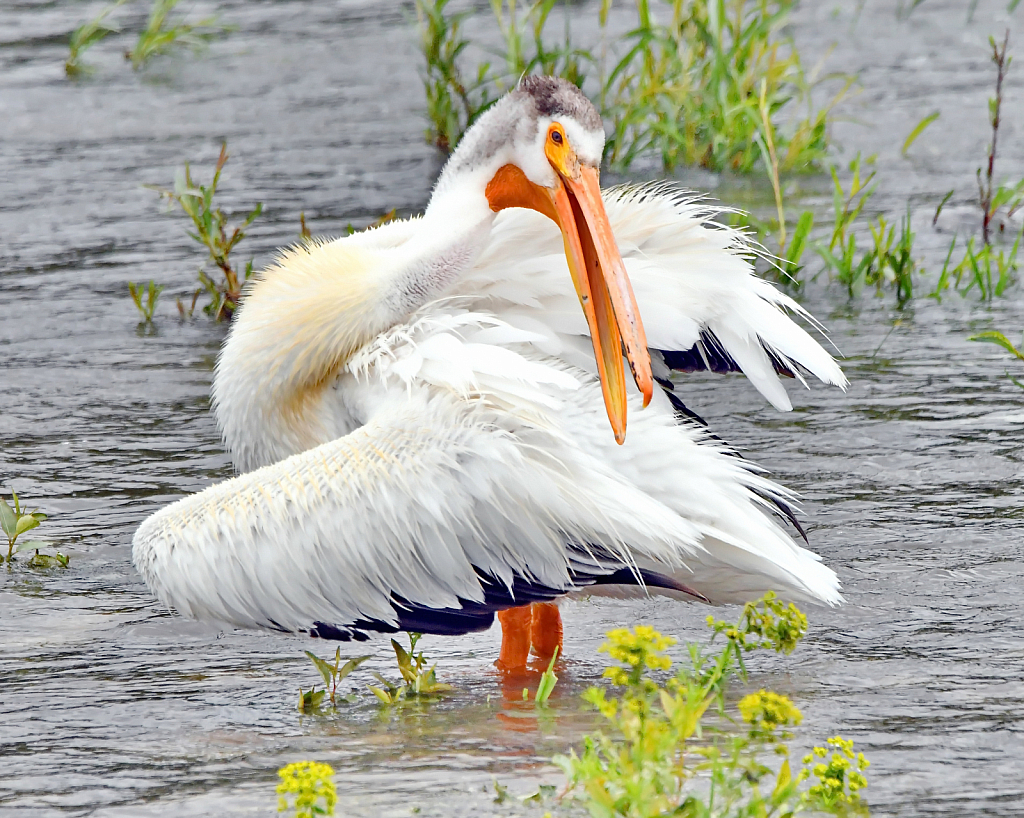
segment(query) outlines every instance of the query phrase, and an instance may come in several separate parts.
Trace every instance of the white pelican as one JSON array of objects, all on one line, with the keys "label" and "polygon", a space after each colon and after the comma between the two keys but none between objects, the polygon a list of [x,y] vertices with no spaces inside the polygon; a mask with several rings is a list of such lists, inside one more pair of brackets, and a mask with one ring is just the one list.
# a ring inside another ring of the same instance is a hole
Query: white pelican
[{"label": "white pelican", "polygon": [[[771,589],[791,599],[831,604],[841,601],[836,575],[786,534],[769,512],[791,517],[790,495],[705,430],[672,392],[670,369],[741,370],[775,407],[791,408],[777,374],[809,373],[841,388],[847,382],[833,358],[786,314],[807,315],[795,302],[752,273],[750,247],[742,234],[712,222],[713,210],[662,185],[601,192],[597,176],[605,138],[599,113],[575,87],[563,80],[528,76],[470,129],[443,170],[424,215],[346,237],[292,248],[250,285],[219,358],[213,388],[215,412],[239,475],[165,507],[143,522],[134,537],[133,562],[157,597],[186,616],[342,640],[404,630],[452,635],[487,629],[498,611],[504,634],[498,667],[522,668],[531,652],[548,658],[561,643],[561,621],[553,600],[575,592],[658,593],[713,602],[745,601]],[[624,377],[623,352],[637,385]]]}]

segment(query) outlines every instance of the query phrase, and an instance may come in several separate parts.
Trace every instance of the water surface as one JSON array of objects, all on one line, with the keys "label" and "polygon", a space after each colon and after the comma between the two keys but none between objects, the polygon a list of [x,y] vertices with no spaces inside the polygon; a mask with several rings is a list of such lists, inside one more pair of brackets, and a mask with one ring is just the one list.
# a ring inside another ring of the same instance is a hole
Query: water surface
[{"label": "water surface", "polygon": [[[266,209],[242,247],[265,264],[276,247],[296,240],[302,210],[314,232],[336,235],[393,207],[407,213],[423,207],[440,163],[424,141],[416,43],[409,6],[356,0],[198,3],[193,14],[218,13],[238,29],[202,53],[163,57],[134,75],[119,56],[130,40],[116,37],[89,53],[97,73],[73,83],[62,76],[67,34],[100,4],[9,0],[0,9],[0,484],[11,487],[52,515],[44,530],[73,557],[69,571],[0,571],[0,816],[270,815],[276,768],[289,761],[313,757],[336,767],[342,816],[509,815],[524,809],[494,802],[494,778],[523,795],[560,776],[546,761],[596,724],[579,706],[578,693],[600,675],[599,643],[609,627],[643,621],[686,638],[702,638],[705,608],[662,602],[579,602],[566,605],[567,659],[550,717],[538,720],[493,673],[498,632],[423,643],[457,693],[433,708],[387,717],[368,696],[336,715],[314,718],[296,713],[297,690],[316,681],[302,638],[224,631],[176,618],[156,604],[130,565],[130,539],[135,526],[156,508],[232,473],[208,406],[212,369],[224,327],[175,319],[174,296],[189,294],[201,259],[177,215],[169,216],[145,184],[168,185],[187,159],[204,179],[224,138],[232,155],[223,179],[224,205],[240,213],[262,200]],[[1018,294],[987,307],[955,296],[895,311],[891,297],[853,302],[820,280],[803,297],[845,356],[851,390],[794,390],[794,412],[777,414],[740,378],[686,377],[683,397],[721,433],[802,495],[812,545],[841,574],[849,604],[840,610],[811,612],[812,633],[793,658],[755,661],[753,683],[788,693],[804,711],[800,746],[837,733],[853,738],[872,760],[869,799],[877,816],[1021,815],[1024,785],[1019,749],[1024,718],[1024,565],[1021,490],[1024,402],[1004,372],[1014,364],[1000,349],[966,341],[974,331],[1024,328]],[[859,73],[861,85],[834,131],[843,155],[878,153],[880,207],[897,216],[910,200],[919,253],[934,266],[954,231],[974,230],[973,175],[988,141],[984,107],[993,79],[984,41],[1008,25],[1004,2],[982,2],[969,23],[966,3],[929,0],[903,22],[887,4],[804,3],[792,29],[810,65],[830,51],[826,70]],[[1024,175],[1024,68],[1016,66],[1007,84],[1002,169]],[[685,178],[740,206],[765,204],[764,183],[689,173]],[[166,284],[154,333],[141,328],[125,282],[151,279]],[[935,108],[943,115],[902,159],[898,147],[915,122]],[[808,177],[794,182],[821,215],[827,207],[828,182]],[[382,640],[365,668],[392,673],[390,650]],[[936,230],[929,223],[938,199],[958,190]],[[128,29],[141,23],[142,5],[119,18]]]}]

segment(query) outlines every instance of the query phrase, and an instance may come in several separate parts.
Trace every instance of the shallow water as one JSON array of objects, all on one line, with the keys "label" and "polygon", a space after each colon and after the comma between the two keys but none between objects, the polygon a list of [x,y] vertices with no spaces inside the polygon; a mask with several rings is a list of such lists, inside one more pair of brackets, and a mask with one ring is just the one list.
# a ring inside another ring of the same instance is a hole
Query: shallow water
[{"label": "shallow water", "polygon": [[[515,703],[522,686],[504,691],[492,667],[498,633],[423,642],[457,692],[434,708],[384,718],[368,696],[333,717],[303,717],[294,709],[299,688],[317,681],[300,638],[221,631],[172,617],[153,601],[130,565],[130,537],[138,522],[161,505],[231,473],[208,404],[210,381],[223,327],[176,320],[173,296],[189,294],[200,259],[177,216],[169,217],[145,184],[167,185],[186,159],[205,177],[223,138],[232,153],[223,181],[225,204],[242,211],[263,200],[266,210],[244,245],[264,264],[275,247],[297,239],[300,210],[315,232],[337,234],[394,206],[408,212],[423,206],[440,161],[422,139],[416,46],[408,6],[349,1],[198,3],[194,15],[215,11],[238,29],[203,53],[162,58],[136,76],[120,60],[128,39],[118,36],[88,53],[97,73],[76,83],[62,77],[66,36],[100,5],[6,0],[0,16],[0,481],[52,515],[42,530],[73,556],[69,571],[0,571],[0,816],[270,815],[277,767],[302,757],[327,761],[337,769],[341,816],[519,814],[524,807],[493,804],[495,778],[520,795],[560,776],[545,760],[595,725],[576,695],[599,675],[601,634],[613,625],[645,621],[683,637],[700,638],[706,609],[665,602],[579,602],[566,605],[567,661],[549,719]],[[969,343],[966,336],[993,327],[1015,334],[1024,324],[1017,294],[988,307],[954,296],[896,312],[889,297],[848,303],[842,292],[819,281],[804,297],[846,357],[850,391],[794,391],[795,412],[778,415],[740,378],[687,377],[682,394],[716,429],[801,494],[812,544],[841,575],[849,604],[837,611],[811,611],[812,633],[793,658],[756,661],[752,683],[789,693],[804,710],[801,746],[837,733],[853,738],[873,761],[869,797],[875,815],[1020,815],[1024,810],[1024,636],[1021,479],[1024,401],[1005,373],[1014,363],[996,347]],[[835,44],[826,69],[860,73],[863,91],[849,100],[835,134],[845,154],[879,152],[880,205],[897,216],[910,198],[920,251],[934,266],[954,232],[976,221],[969,200],[986,141],[985,104],[992,78],[984,41],[1007,25],[1004,2],[981,2],[970,23],[965,2],[927,1],[904,22],[891,4],[867,2],[855,21],[853,4],[804,4],[793,27],[809,65]],[[1007,84],[1002,171],[1024,174],[1024,69],[1015,65]],[[154,334],[140,328],[125,282],[152,278],[166,284]],[[684,178],[739,206],[765,204],[763,183],[690,174]],[[921,116],[938,108],[943,114],[903,160],[898,145]],[[802,179],[808,203],[826,207],[827,181]],[[929,226],[934,205],[950,187],[959,191],[935,230]],[[391,673],[390,649],[379,641],[366,668]],[[142,5],[119,18],[127,29],[139,23]]]}]

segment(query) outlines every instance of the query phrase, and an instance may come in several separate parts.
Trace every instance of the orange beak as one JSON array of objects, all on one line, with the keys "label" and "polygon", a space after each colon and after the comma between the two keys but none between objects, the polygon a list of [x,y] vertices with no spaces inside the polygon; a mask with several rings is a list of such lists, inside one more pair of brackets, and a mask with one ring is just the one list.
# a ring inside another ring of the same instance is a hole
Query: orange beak
[{"label": "orange beak", "polygon": [[623,361],[624,352],[646,408],[653,394],[653,378],[645,334],[633,292],[604,207],[596,168],[581,165],[563,135],[558,147],[549,142],[548,157],[557,174],[555,187],[547,188],[531,183],[517,166],[507,165],[500,169],[487,188],[487,196],[493,210],[511,206],[526,207],[542,212],[557,223],[562,233],[568,266],[590,329],[607,413],[617,442],[622,445],[626,436],[627,398]]}]

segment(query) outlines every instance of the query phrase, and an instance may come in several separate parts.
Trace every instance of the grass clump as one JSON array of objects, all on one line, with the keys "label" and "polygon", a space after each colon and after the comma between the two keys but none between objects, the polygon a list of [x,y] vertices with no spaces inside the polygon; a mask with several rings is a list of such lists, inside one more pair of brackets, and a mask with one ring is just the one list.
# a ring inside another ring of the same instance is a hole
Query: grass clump
[{"label": "grass clump", "polygon": [[160,293],[164,290],[163,286],[156,285],[154,281],[150,280],[147,287],[130,282],[128,284],[129,291],[134,303],[146,324],[151,323]]},{"label": "grass clump", "polygon": [[470,44],[461,34],[461,25],[468,12],[448,15],[445,10],[449,0],[416,0],[415,6],[420,30],[421,48],[426,64],[423,79],[429,127],[425,132],[427,140],[445,153],[450,153],[464,132],[492,101],[485,92],[486,68],[482,65],[474,81],[468,82],[464,79],[458,63],[463,52]]},{"label": "grass clump", "polygon": [[[649,0],[636,0],[637,26],[625,36],[624,54],[604,78],[595,103],[612,125],[605,158],[622,170],[641,155],[658,154],[666,171],[681,165],[698,165],[715,170],[752,171],[762,157],[763,127],[762,107],[774,127],[790,112],[791,102],[808,98],[809,83],[796,50],[782,32],[795,0],[668,0],[655,4],[664,10],[669,22],[659,23]],[[449,152],[469,125],[523,74],[537,72],[564,77],[582,88],[587,70],[604,64],[604,59],[573,45],[566,14],[564,39],[550,46],[544,32],[558,0],[541,0],[517,6],[516,0],[491,0],[492,12],[502,38],[501,67],[482,62],[469,82],[459,63],[470,43],[460,32],[465,13],[448,14],[448,0],[417,0],[416,4],[425,64],[424,83],[427,104],[428,140]],[[783,172],[815,166],[826,155],[828,116],[838,96],[828,106],[791,121],[776,137],[777,167]],[[606,27],[610,2],[605,0],[599,10],[601,28]]]},{"label": "grass clump", "polygon": [[311,761],[303,761],[289,764],[277,770],[280,781],[276,789],[278,796],[278,813],[287,812],[295,818],[312,818],[316,816],[333,816],[337,798],[336,789],[333,781],[334,771],[329,765]]},{"label": "grass clump", "polygon": [[395,683],[378,673],[373,674],[382,687],[370,686],[370,690],[385,705],[392,706],[404,701],[414,700],[427,701],[438,699],[439,695],[451,690],[451,686],[437,681],[436,674],[436,664],[428,666],[428,660],[422,651],[416,654],[416,647],[422,635],[409,632],[410,646],[408,652],[393,638],[391,643],[396,655],[401,682]]},{"label": "grass clump", "polygon": [[[610,72],[603,91],[604,113],[612,120],[612,132],[606,148],[606,159],[625,169],[639,156],[649,151],[659,155],[666,171],[681,165],[697,165],[714,170],[752,171],[762,155],[758,140],[763,138],[762,105],[772,123],[778,123],[793,101],[807,98],[809,84],[794,45],[782,32],[794,5],[794,0],[665,0],[660,5],[668,15],[668,23],[659,23],[652,12],[650,0],[637,0],[638,26],[627,35],[628,50]],[[796,120],[776,137],[780,171],[810,168],[826,157],[828,114],[838,97],[828,106]]]},{"label": "grass clump", "polygon": [[120,32],[119,27],[107,21],[107,17],[116,9],[124,4],[127,0],[117,0],[106,8],[96,17],[88,21],[74,30],[69,39],[69,55],[65,63],[65,73],[70,77],[76,77],[89,70],[80,60],[85,52],[109,34]]},{"label": "grass clump", "polygon": [[[26,564],[30,567],[42,568],[59,566],[63,568],[68,567],[69,557],[59,552],[52,555],[40,553],[40,549],[53,547],[51,542],[40,540],[29,540],[18,543],[18,539],[27,532],[36,528],[47,519],[47,515],[37,511],[30,511],[26,508],[22,508],[17,494],[11,491],[12,504],[8,504],[4,498],[0,496],[0,527],[8,542],[6,561],[9,565],[13,563],[15,554],[29,550],[36,551]],[[4,555],[0,552],[0,563],[4,562]]]},{"label": "grass clump", "polygon": [[817,243],[816,248],[830,276],[844,286],[851,297],[859,296],[866,287],[873,287],[881,295],[887,288],[895,291],[898,307],[904,307],[913,297],[913,275],[919,267],[913,256],[914,233],[912,229],[909,207],[898,225],[891,222],[881,213],[867,226],[871,242],[861,247],[862,232],[858,233],[854,224],[862,215],[877,186],[873,183],[875,170],[867,171],[875,157],[864,159],[858,154],[849,165],[850,176],[849,187],[845,188],[834,165],[830,170],[833,182],[833,202],[834,220],[829,241]]},{"label": "grass clump", "polygon": [[[125,57],[136,71],[140,69],[155,56],[166,52],[177,46],[190,46],[196,49],[230,28],[218,25],[215,17],[206,18],[194,23],[188,23],[184,19],[172,20],[170,16],[181,0],[153,0],[145,27],[140,31],[135,46],[125,52]],[[73,31],[69,39],[69,55],[65,63],[65,73],[70,77],[76,77],[89,70],[81,61],[83,53],[110,34],[120,32],[120,28],[107,21],[108,16],[116,9],[125,4],[128,0],[116,0],[96,17],[86,22]]]},{"label": "grass clump", "polygon": [[125,58],[131,62],[134,70],[138,70],[155,56],[166,52],[176,45],[198,47],[210,41],[225,29],[216,25],[216,18],[212,17],[193,23],[186,23],[183,19],[172,22],[168,19],[180,0],[154,0],[145,28],[140,33],[134,48],[125,53]]},{"label": "grass clump", "polygon": [[466,130],[506,91],[512,88],[522,75],[534,72],[563,76],[581,86],[584,77],[583,64],[592,58],[586,52],[572,47],[568,29],[568,14],[564,43],[549,47],[545,37],[549,16],[559,0],[536,0],[524,3],[513,0],[490,0],[491,9],[503,41],[503,49],[496,54],[500,59],[498,63],[482,62],[467,76],[461,65],[464,52],[472,43],[462,35],[462,22],[471,12],[450,13],[447,9],[449,0],[416,0],[415,5],[425,67],[422,77],[424,86],[428,127],[425,133],[427,141],[446,153],[450,153]]},{"label": "grass clump", "polygon": [[[304,651],[307,656],[322,676],[324,683],[324,689],[319,691],[314,687],[305,692],[300,689],[300,695],[298,707],[299,712],[309,712],[318,708],[322,703],[324,698],[329,695],[329,699],[332,706],[337,706],[337,685],[371,656],[368,655],[346,659],[343,665],[339,647],[332,663],[318,657],[310,651]],[[355,697],[350,695],[342,697],[345,701],[351,702],[355,701]]]},{"label": "grass clump", "polygon": [[[784,695],[762,690],[742,698],[735,709],[727,707],[725,694],[729,678],[746,679],[744,656],[755,649],[790,654],[807,631],[807,619],[794,605],[785,605],[772,593],[746,606],[737,623],[708,620],[714,636],[726,638],[723,646],[715,654],[696,644],[689,646],[688,662],[673,674],[673,663],[665,651],[677,642],[646,626],[611,631],[602,650],[615,662],[603,672],[615,693],[593,686],[583,696],[604,717],[608,731],[586,737],[581,752],[555,758],[568,777],[568,793],[585,803],[592,816],[642,818],[672,814],[694,818],[717,816],[785,816],[807,811],[836,815],[866,814],[866,807],[859,792],[868,784],[863,772],[869,764],[862,754],[853,754],[853,743],[836,736],[825,745],[835,751],[830,759],[826,747],[815,747],[794,776],[789,760],[789,729],[802,721],[800,710]],[[712,709],[731,726],[723,729],[709,723],[707,715]],[[765,757],[775,757],[775,764],[766,764]],[[702,785],[690,785],[699,775]]]},{"label": "grass clump", "polygon": [[975,238],[970,238],[967,243],[963,260],[948,273],[945,266],[936,288],[937,293],[942,285],[949,285],[951,275],[955,276],[954,286],[962,295],[966,295],[976,288],[982,301],[991,301],[996,297],[1004,295],[1007,289],[1015,280],[1015,273],[1019,266],[1017,258],[1020,247],[1021,234],[1019,234],[1009,251],[982,242],[981,247],[975,248]]},{"label": "grass clump", "polygon": [[201,287],[195,291],[190,308],[186,308],[179,298],[177,304],[182,318],[190,317],[199,296],[205,291],[211,300],[204,306],[204,312],[218,320],[230,319],[239,302],[243,285],[253,272],[251,258],[246,264],[243,275],[239,275],[230,258],[232,251],[245,236],[245,231],[262,212],[262,203],[258,203],[238,227],[229,228],[226,214],[213,204],[221,173],[228,159],[226,142],[221,148],[211,183],[207,186],[197,185],[192,179],[189,164],[185,165],[184,174],[177,179],[174,190],[155,188],[163,198],[178,206],[192,221],[195,230],[188,235],[206,248],[209,260],[221,271],[224,280],[216,281],[201,268],[198,274]]}]

